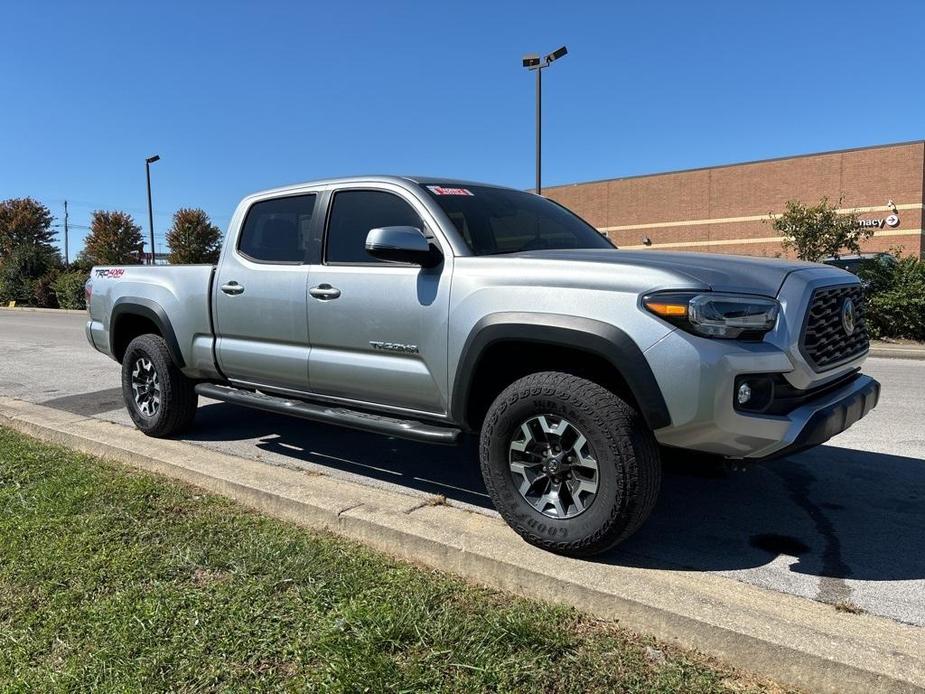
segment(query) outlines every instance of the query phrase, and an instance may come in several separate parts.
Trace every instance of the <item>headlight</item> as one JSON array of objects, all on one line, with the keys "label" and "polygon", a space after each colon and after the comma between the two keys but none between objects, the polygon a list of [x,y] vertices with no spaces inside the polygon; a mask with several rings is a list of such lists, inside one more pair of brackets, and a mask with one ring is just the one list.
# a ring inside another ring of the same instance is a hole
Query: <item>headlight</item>
[{"label": "headlight", "polygon": [[652,313],[689,332],[708,337],[731,339],[752,339],[759,340],[774,327],[780,310],[779,302],[770,298],[750,295],[711,293],[672,293],[651,294],[643,298],[643,305]]}]

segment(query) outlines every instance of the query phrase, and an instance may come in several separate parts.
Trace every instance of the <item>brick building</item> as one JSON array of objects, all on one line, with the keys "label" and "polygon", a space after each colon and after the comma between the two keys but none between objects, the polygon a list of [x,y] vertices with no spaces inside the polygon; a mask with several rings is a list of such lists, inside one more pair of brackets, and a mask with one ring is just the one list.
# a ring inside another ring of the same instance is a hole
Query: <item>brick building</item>
[{"label": "brick building", "polygon": [[925,195],[925,140],[722,166],[567,185],[544,189],[543,193],[569,207],[608,235],[619,247],[665,249],[772,256],[782,253],[780,239],[769,222],[769,213],[780,213],[790,198],[814,205],[824,195],[834,202],[843,197],[842,209],[858,211],[861,222],[874,228],[874,235],[864,245],[864,251],[882,251],[901,245],[905,251],[925,258],[923,206]]}]

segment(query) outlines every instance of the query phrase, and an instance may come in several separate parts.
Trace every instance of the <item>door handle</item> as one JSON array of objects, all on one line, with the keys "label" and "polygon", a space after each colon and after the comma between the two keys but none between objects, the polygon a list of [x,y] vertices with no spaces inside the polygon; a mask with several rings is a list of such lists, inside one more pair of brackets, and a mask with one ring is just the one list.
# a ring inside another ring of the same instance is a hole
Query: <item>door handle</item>
[{"label": "door handle", "polygon": [[229,295],[239,295],[243,293],[245,288],[241,285],[235,281],[231,281],[221,286],[221,291]]},{"label": "door handle", "polygon": [[328,284],[322,284],[315,287],[313,287],[309,290],[309,294],[313,297],[322,300],[329,300],[338,298],[341,294],[340,290]]}]

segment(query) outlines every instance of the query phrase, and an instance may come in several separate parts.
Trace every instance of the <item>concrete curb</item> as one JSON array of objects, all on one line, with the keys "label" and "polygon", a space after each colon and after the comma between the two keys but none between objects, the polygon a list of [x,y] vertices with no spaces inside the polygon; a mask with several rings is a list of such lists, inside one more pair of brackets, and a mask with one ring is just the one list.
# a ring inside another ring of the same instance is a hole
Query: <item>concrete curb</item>
[{"label": "concrete curb", "polygon": [[769,591],[709,573],[638,568],[558,557],[527,545],[499,520],[407,495],[225,455],[179,441],[151,439],[128,427],[7,398],[0,398],[0,423],[36,437],[175,478],[234,499],[256,510],[306,526],[328,529],[392,555],[525,596],[568,604],[636,631],[699,650],[731,664],[807,690],[830,692],[925,692],[925,630],[872,616],[841,613],[826,605]]},{"label": "concrete curb", "polygon": [[75,310],[55,308],[25,307],[16,307],[0,306],[0,310],[14,312],[18,311],[23,312],[56,313],[61,314],[86,314],[86,310]]},{"label": "concrete curb", "polygon": [[920,360],[925,360],[925,346],[918,346],[879,342],[872,342],[870,347],[869,356],[873,357],[890,358],[896,358]]}]

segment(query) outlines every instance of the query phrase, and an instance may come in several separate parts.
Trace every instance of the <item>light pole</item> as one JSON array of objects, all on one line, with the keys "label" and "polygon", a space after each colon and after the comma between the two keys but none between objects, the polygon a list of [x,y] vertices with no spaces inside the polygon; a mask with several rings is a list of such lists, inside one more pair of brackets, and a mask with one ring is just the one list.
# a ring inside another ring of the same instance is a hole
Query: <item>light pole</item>
[{"label": "light pole", "polygon": [[154,238],[153,215],[150,170],[150,165],[160,159],[159,154],[146,158],[147,196],[148,200],[149,226],[150,234],[151,260],[151,265],[155,265],[155,249]]},{"label": "light pole", "polygon": [[538,54],[531,54],[523,57],[522,64],[527,69],[536,72],[536,193],[541,195],[541,117],[542,95],[542,70],[548,67],[555,61],[567,54],[567,47],[563,46],[541,59]]}]

